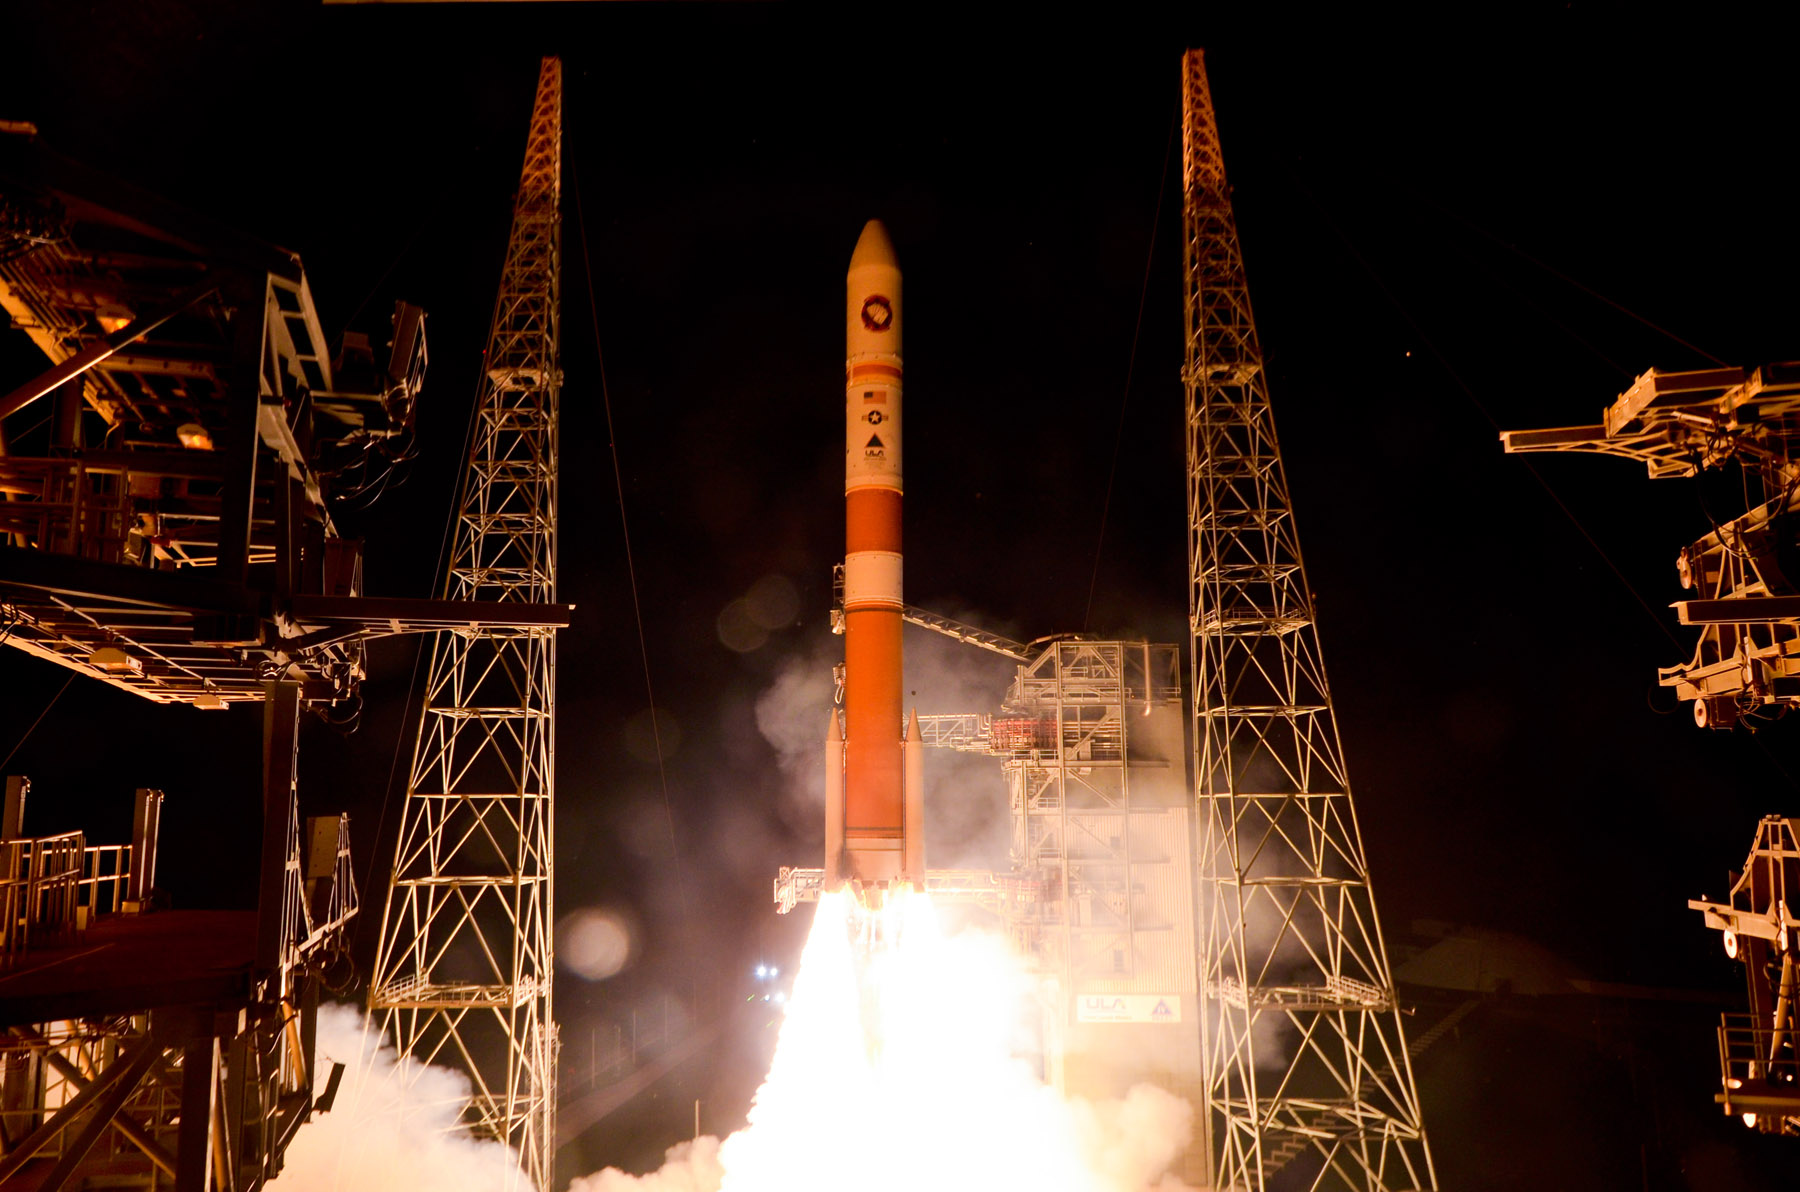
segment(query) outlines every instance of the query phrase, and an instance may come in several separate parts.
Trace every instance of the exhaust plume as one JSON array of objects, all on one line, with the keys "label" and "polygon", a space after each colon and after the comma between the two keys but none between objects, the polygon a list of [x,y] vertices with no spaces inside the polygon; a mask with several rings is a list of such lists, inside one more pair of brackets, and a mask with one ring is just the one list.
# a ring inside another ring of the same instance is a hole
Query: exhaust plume
[{"label": "exhaust plume", "polygon": [[1191,1110],[1186,1102],[1150,1085],[1138,1085],[1121,1100],[1094,1103],[1062,1096],[1042,1082],[1031,1023],[1038,1004],[1037,983],[999,937],[973,929],[946,934],[928,897],[914,893],[894,894],[885,906],[870,911],[844,892],[821,899],[769,1074],[754,1100],[747,1127],[721,1142],[707,1137],[671,1149],[661,1170],[637,1178],[612,1168],[574,1182],[569,1192],[778,1192],[852,1182],[870,1192],[989,1192],[996,1187],[1031,1187],[1042,1192],[1140,1192],[1184,1187],[1165,1171],[1190,1140]]}]

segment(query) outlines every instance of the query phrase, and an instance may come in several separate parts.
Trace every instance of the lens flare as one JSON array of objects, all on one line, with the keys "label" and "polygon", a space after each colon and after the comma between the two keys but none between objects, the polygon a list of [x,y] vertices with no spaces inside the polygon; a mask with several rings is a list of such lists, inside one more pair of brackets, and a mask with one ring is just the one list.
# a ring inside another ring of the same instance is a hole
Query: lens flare
[{"label": "lens flare", "polygon": [[1163,1172],[1189,1141],[1188,1103],[1158,1089],[1140,1085],[1122,1101],[1097,1104],[1062,1097],[1040,1079],[1030,1031],[1021,1028],[1035,997],[1035,981],[998,936],[975,931],[945,933],[927,895],[903,891],[868,909],[846,892],[823,896],[792,989],[771,1068],[753,1103],[746,1128],[726,1139],[717,1151],[717,1184],[691,1169],[692,1150],[671,1151],[669,1166],[638,1181],[612,1169],[573,1184],[570,1192],[620,1192],[628,1188],[715,1188],[725,1192],[790,1192],[797,1187],[850,1186],[861,1192],[983,1192],[1024,1185],[1038,1192],[1137,1192],[1183,1186]]}]

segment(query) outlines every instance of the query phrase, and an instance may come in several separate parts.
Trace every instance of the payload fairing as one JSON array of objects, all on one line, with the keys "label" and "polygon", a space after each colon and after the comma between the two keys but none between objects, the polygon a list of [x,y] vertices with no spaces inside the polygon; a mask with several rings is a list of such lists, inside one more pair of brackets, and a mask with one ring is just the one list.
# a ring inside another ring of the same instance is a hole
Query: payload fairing
[{"label": "payload fairing", "polygon": [[843,571],[845,662],[843,717],[834,710],[826,736],[826,890],[857,882],[865,889],[901,881],[923,887],[924,867],[922,747],[916,715],[902,727],[902,424],[902,322],[901,275],[885,227],[870,220],[857,242],[847,273],[845,429],[846,554]]}]

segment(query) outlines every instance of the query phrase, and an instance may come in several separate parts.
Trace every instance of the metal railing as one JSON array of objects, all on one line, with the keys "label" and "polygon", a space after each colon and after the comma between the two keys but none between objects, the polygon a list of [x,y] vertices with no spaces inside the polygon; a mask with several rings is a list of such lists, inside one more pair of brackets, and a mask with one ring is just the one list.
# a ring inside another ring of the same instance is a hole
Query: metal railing
[{"label": "metal railing", "polygon": [[0,841],[0,956],[9,961],[35,943],[44,944],[60,942],[74,932],[85,841],[80,831],[41,838]]},{"label": "metal railing", "polygon": [[1796,1057],[1792,1029],[1776,1030],[1756,1020],[1749,1013],[1727,1013],[1722,1015],[1718,1033],[1720,1068],[1724,1102],[1729,1112],[1735,1103],[1742,1102],[1745,1107],[1767,1110],[1776,1107],[1771,1102],[1781,1102],[1787,1112],[1800,1112],[1800,1058]]},{"label": "metal railing", "polygon": [[95,915],[115,913],[123,909],[123,895],[129,878],[132,846],[125,844],[87,846],[83,832],[75,831],[39,838],[0,840],[0,966],[11,964],[28,949],[65,943]]},{"label": "metal railing", "polygon": [[78,907],[87,910],[89,917],[122,912],[124,908],[125,893],[131,874],[132,844],[110,844],[86,846],[83,851],[83,871],[78,883]]},{"label": "metal railing", "polygon": [[[997,912],[1003,895],[999,876],[991,871],[967,869],[927,870],[924,883],[925,890],[940,900],[971,902]],[[773,884],[773,897],[778,913],[790,913],[801,903],[818,901],[824,889],[824,869],[781,866]]]}]

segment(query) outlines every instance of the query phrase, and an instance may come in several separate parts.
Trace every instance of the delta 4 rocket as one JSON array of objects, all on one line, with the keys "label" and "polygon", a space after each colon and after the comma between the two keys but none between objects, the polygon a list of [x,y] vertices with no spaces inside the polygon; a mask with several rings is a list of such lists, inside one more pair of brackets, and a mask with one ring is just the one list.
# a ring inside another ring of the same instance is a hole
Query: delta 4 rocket
[{"label": "delta 4 rocket", "polygon": [[902,425],[902,323],[901,276],[887,232],[879,221],[868,222],[855,246],[847,272],[845,430],[846,553],[843,570],[844,692],[842,720],[834,708],[826,737],[826,891],[855,882],[863,890],[905,881],[922,888],[925,871],[923,819],[923,750],[916,713],[902,725]]}]

